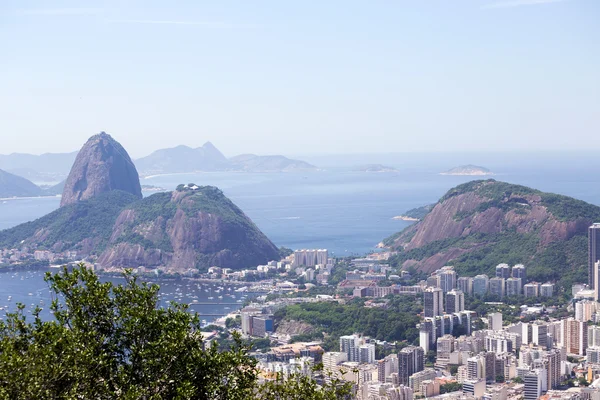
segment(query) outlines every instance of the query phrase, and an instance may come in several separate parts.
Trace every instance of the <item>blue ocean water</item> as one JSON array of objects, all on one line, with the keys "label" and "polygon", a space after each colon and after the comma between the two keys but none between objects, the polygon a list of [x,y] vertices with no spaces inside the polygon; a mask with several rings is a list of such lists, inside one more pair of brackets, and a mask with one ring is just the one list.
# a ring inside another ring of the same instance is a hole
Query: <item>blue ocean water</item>
[{"label": "blue ocean water", "polygon": [[[384,238],[406,227],[410,223],[391,219],[409,209],[435,202],[449,189],[459,184],[478,178],[465,176],[443,176],[438,173],[458,165],[469,163],[485,166],[496,173],[494,179],[525,185],[542,190],[568,195],[596,204],[600,204],[600,163],[591,153],[550,153],[536,154],[514,153],[465,154],[401,154],[317,157],[310,160],[324,170],[313,172],[273,173],[199,173],[156,176],[142,179],[142,184],[155,185],[171,190],[181,183],[217,186],[240,207],[277,246],[285,246],[293,249],[308,248],[327,248],[334,255],[364,254],[372,250]],[[0,200],[0,228],[7,228],[42,216],[58,207],[60,198]],[[380,163],[396,167],[398,172],[371,173],[350,171],[352,166],[366,163]]]},{"label": "blue ocean water", "polygon": [[[240,286],[209,282],[203,282],[186,279],[180,280],[162,280],[158,282],[160,286],[159,297],[159,306],[167,307],[169,302],[174,301],[180,303],[190,304],[190,310],[197,312],[201,315],[201,319],[208,323],[239,308],[246,299],[257,295],[256,293],[240,292]],[[39,268],[22,270],[0,270],[0,319],[4,319],[4,314],[9,311],[15,312],[17,303],[26,305],[25,314],[29,317],[37,305],[42,309],[40,316],[45,320],[51,319],[50,306],[52,301],[55,297],[48,284],[44,279],[46,272],[56,273],[60,269],[50,268]],[[126,283],[123,278],[113,277],[102,277],[102,281],[110,281],[117,285]]]}]

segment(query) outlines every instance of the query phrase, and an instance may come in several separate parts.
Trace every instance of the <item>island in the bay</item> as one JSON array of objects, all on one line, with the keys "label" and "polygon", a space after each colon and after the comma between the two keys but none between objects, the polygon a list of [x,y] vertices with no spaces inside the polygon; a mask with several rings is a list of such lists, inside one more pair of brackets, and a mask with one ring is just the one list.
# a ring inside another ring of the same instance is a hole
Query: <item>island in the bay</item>
[{"label": "island in the bay", "polygon": [[495,175],[490,170],[484,167],[468,164],[470,165],[464,165],[456,167],[444,172],[440,173],[440,175],[468,176],[484,176]]},{"label": "island in the bay", "polygon": [[364,165],[359,165],[352,169],[352,171],[357,172],[397,172],[399,171],[395,168],[390,166],[388,166],[381,164],[368,164]]}]

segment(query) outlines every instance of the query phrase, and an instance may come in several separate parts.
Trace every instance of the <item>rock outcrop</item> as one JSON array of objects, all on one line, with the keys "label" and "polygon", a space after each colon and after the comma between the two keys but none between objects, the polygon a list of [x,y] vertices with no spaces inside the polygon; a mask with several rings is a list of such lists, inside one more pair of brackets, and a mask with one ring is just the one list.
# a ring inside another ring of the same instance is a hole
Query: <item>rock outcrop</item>
[{"label": "rock outcrop", "polygon": [[102,132],[91,137],[79,152],[72,167],[64,187],[61,203],[61,207],[94,197],[102,193],[114,190],[118,190],[130,193],[137,197],[142,199],[141,187],[137,171],[128,154],[122,146],[108,134]]},{"label": "rock outcrop", "polygon": [[[418,222],[386,240],[385,244],[392,248],[400,250],[403,267],[415,267],[425,272],[430,272],[485,248],[489,249],[500,241],[507,241],[520,238],[532,244],[531,257],[539,256],[549,248],[556,248],[556,244],[564,243],[577,236],[586,235],[588,226],[600,218],[600,207],[575,199],[489,179],[484,181],[472,181],[452,189]],[[574,259],[575,255],[569,254],[566,259]]]},{"label": "rock outcrop", "polygon": [[114,225],[109,244],[98,260],[98,264],[104,267],[164,267],[168,269],[181,270],[199,267],[218,266],[237,269],[254,266],[279,258],[277,249],[246,215],[215,187],[191,185],[180,185],[176,191],[168,193],[158,193],[148,197],[126,208],[121,212]]}]

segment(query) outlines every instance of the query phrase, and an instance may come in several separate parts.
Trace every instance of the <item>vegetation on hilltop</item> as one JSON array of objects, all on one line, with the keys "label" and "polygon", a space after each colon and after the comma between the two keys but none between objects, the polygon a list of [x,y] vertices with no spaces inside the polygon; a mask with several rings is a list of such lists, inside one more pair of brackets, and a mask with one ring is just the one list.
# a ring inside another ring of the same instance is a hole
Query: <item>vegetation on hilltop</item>
[{"label": "vegetation on hilltop", "polygon": [[20,247],[22,240],[28,245],[34,245],[38,248],[51,248],[60,242],[65,249],[76,248],[77,244],[88,238],[93,238],[96,250],[101,250],[106,244],[111,234],[114,223],[123,207],[138,200],[136,196],[122,191],[110,191],[93,198],[68,205],[61,208],[36,220],[22,224],[6,230],[0,231],[0,248],[9,248]]},{"label": "vegetation on hilltop", "polygon": [[568,221],[580,218],[588,218],[594,220],[600,220],[600,207],[571,197],[558,194],[544,192],[524,186],[520,185],[497,181],[493,179],[486,180],[475,180],[457,186],[449,190],[439,201],[441,203],[450,198],[458,195],[473,192],[488,199],[486,202],[482,203],[476,211],[482,212],[491,207],[496,207],[505,210],[516,208],[520,206],[529,206],[526,200],[518,196],[537,195],[541,197],[541,205],[546,207],[551,214],[561,221]]},{"label": "vegetation on hilltop", "polygon": [[229,223],[239,224],[244,226],[249,225],[250,221],[245,215],[230,199],[225,196],[221,190],[213,186],[198,186],[191,183],[186,186],[198,188],[193,190],[185,188],[185,185],[179,185],[176,190],[180,192],[188,192],[186,199],[193,200],[189,202],[180,201],[179,206],[185,211],[188,216],[195,216],[200,212],[219,216],[224,222]]},{"label": "vegetation on hilltop", "polygon": [[452,260],[450,264],[454,266],[459,276],[474,276],[480,274],[495,275],[495,266],[501,263],[507,263],[511,265],[520,264],[526,265],[528,280],[540,282],[555,281],[565,288],[569,288],[575,282],[583,282],[587,280],[587,238],[582,235],[577,235],[566,241],[552,243],[543,248],[539,247],[539,238],[533,234],[519,234],[510,232],[502,234],[473,234],[466,237],[453,238],[432,242],[422,247],[399,253],[390,259],[391,265],[398,267],[408,260],[421,260],[443,252],[450,248],[464,248],[470,251]]},{"label": "vegetation on hilltop", "polygon": [[81,266],[70,273],[66,268],[56,275],[47,274],[46,278],[56,297],[51,306],[55,320],[46,322],[39,318],[39,309],[34,310],[34,323],[26,321],[24,306],[20,304],[17,312],[7,314],[6,320],[0,321],[0,399],[74,399],[84,398],[115,399],[176,399],[238,400],[252,398],[259,400],[280,399],[334,400],[349,398],[349,384],[343,384],[337,379],[320,387],[309,377],[293,375],[285,381],[280,375],[275,381],[260,384],[255,361],[249,354],[250,347],[245,345],[237,335],[232,346],[220,349],[216,343],[205,349],[198,315],[189,313],[186,305],[172,303],[166,308],[159,308],[158,285],[138,282],[130,272],[125,274],[126,284],[117,286],[110,282],[101,283],[97,275]]},{"label": "vegetation on hilltop", "polygon": [[304,335],[303,339],[324,339],[324,348],[328,351],[339,349],[339,336],[349,335],[357,332],[378,340],[393,341],[405,341],[410,344],[416,342],[419,334],[416,326],[420,320],[418,315],[422,310],[422,304],[413,297],[414,296],[396,296],[388,300],[387,308],[364,308],[364,299],[355,299],[346,304],[341,304],[334,302],[305,303],[288,306],[275,312],[275,321],[290,320],[305,322],[310,324],[315,328],[312,333]]},{"label": "vegetation on hilltop", "polygon": [[89,199],[69,204],[41,218],[0,232],[0,248],[12,248],[47,249],[55,251],[80,250],[82,255],[98,255],[100,265],[118,267],[139,265],[154,266],[167,264],[174,259],[179,263],[173,268],[205,268],[216,265],[238,268],[279,259],[278,250],[248,217],[215,186],[179,185],[177,192],[156,193],[140,200],[135,195],[121,191],[109,191]]},{"label": "vegetation on hilltop", "polygon": [[436,204],[431,204],[427,205],[411,209],[403,213],[402,215],[407,217],[419,219],[419,220],[423,218],[432,210],[435,205]]},{"label": "vegetation on hilltop", "polygon": [[[535,189],[489,179],[471,181],[449,190],[438,202],[443,206],[457,196],[473,193],[481,197],[482,201],[452,215],[446,213],[457,205],[436,209],[440,218],[451,218],[458,223],[467,219],[469,226],[460,225],[460,236],[452,235],[405,250],[401,246],[410,242],[418,231],[421,237],[430,234],[425,230],[439,226],[434,219],[438,215],[430,214],[426,219],[427,224],[418,223],[386,239],[384,243],[389,246],[396,246],[399,251],[390,261],[398,268],[408,261],[420,263],[435,259],[437,254],[443,258],[445,254],[461,254],[452,258],[448,263],[454,266],[461,276],[472,276],[483,273],[493,275],[495,266],[500,263],[516,264],[521,263],[527,265],[529,281],[557,281],[561,287],[569,287],[574,282],[582,282],[587,280],[587,239],[586,222],[600,221],[600,207],[566,196],[543,192]],[[526,232],[508,227],[504,216],[498,220],[502,227],[495,233],[488,233],[490,228],[483,219],[477,217],[491,208],[501,210],[505,216],[508,211],[516,213],[521,220],[521,224],[533,228]],[[541,230],[548,221],[557,229],[564,229],[560,240],[542,239]],[[539,220],[540,207],[545,207],[549,214],[546,220]],[[561,228],[559,223],[572,222],[568,235],[564,224]],[[527,220],[535,205],[537,211]]]}]

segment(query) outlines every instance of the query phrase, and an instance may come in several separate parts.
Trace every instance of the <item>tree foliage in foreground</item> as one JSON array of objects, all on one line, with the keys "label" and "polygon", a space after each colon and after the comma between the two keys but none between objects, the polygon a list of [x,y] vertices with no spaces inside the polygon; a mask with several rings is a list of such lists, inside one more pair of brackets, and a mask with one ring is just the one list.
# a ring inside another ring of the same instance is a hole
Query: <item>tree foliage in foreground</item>
[{"label": "tree foliage in foreground", "polygon": [[347,396],[348,387],[337,382],[321,388],[311,379],[295,375],[285,381],[281,378],[267,384],[260,384],[255,360],[248,355],[249,347],[236,336],[234,345],[227,349],[219,349],[215,344],[204,350],[198,316],[187,312],[187,306],[173,303],[167,308],[158,308],[158,285],[138,282],[130,273],[126,273],[124,286],[101,282],[96,274],[81,266],[70,273],[66,268],[59,274],[46,276],[55,297],[50,306],[56,320],[43,322],[39,317],[40,309],[35,310],[33,323],[26,321],[23,305],[0,322],[0,399],[199,399],[232,400],[254,398],[259,400],[293,398],[333,400]]}]

